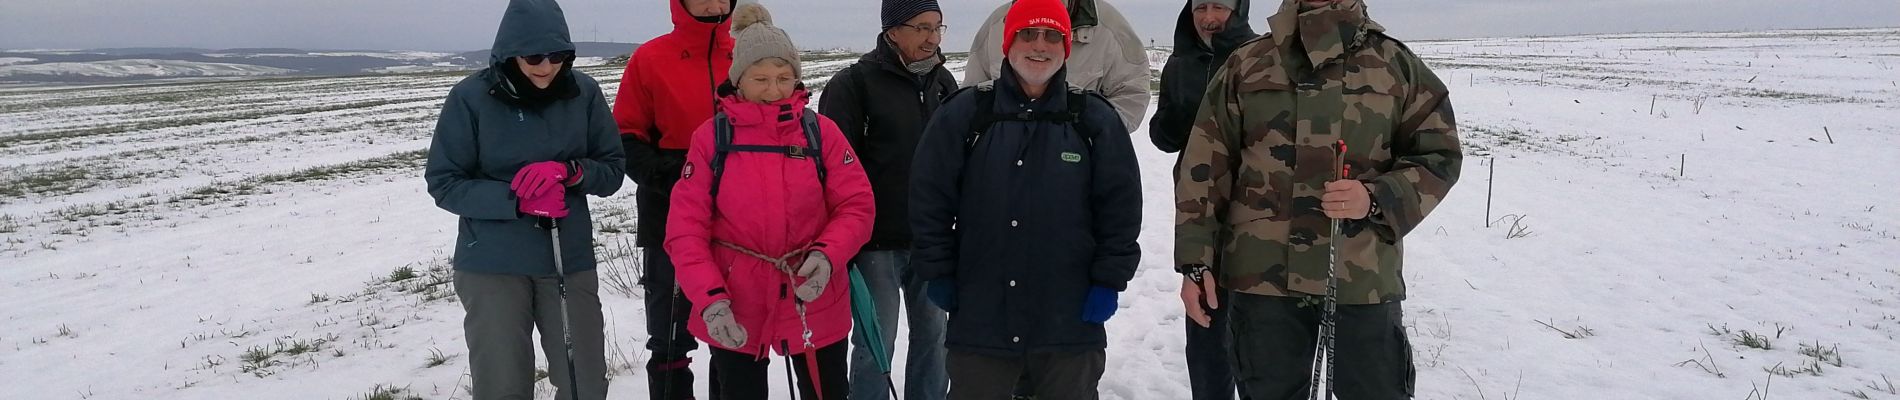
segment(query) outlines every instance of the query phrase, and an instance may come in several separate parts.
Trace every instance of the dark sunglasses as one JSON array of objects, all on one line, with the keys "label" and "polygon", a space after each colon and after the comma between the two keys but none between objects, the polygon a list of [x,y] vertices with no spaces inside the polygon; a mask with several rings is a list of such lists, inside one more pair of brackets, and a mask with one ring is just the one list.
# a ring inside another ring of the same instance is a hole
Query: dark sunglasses
[{"label": "dark sunglasses", "polygon": [[575,53],[571,51],[560,51],[551,53],[522,56],[518,57],[530,65],[540,65],[545,61],[555,64],[562,64],[574,58]]},{"label": "dark sunglasses", "polygon": [[1061,32],[1055,29],[1037,28],[1027,28],[1017,31],[1015,37],[1017,42],[1031,42],[1040,38],[1047,43],[1052,44],[1062,44],[1065,40],[1065,35]]}]

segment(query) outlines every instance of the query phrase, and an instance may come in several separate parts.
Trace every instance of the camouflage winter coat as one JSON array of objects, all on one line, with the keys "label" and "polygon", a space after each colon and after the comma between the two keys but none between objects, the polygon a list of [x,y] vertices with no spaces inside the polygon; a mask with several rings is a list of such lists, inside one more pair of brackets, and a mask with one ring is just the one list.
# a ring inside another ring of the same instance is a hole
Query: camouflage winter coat
[{"label": "camouflage winter coat", "polygon": [[1176,262],[1182,265],[1203,264],[1216,268],[1221,285],[1244,293],[1274,296],[1323,295],[1326,289],[1331,238],[1330,220],[1320,209],[1324,183],[1336,179],[1334,143],[1343,139],[1349,149],[1344,158],[1354,179],[1366,183],[1381,213],[1366,219],[1343,221],[1339,238],[1338,301],[1342,304],[1374,304],[1405,299],[1402,271],[1402,240],[1447,194],[1457,178],[1462,158],[1447,88],[1407,47],[1384,34],[1382,27],[1368,18],[1361,0],[1346,0],[1325,8],[1299,13],[1296,0],[1287,0],[1269,22],[1272,32],[1238,48],[1212,79],[1189,138],[1177,183]]}]

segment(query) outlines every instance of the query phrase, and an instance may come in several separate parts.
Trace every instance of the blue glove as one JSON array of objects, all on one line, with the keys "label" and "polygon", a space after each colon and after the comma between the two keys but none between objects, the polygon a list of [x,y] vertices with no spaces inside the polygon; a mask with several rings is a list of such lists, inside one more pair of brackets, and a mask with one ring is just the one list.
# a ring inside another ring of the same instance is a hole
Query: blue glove
[{"label": "blue glove", "polygon": [[1086,322],[1097,324],[1104,324],[1118,309],[1117,299],[1118,291],[1098,286],[1093,286],[1089,291],[1083,307],[1082,319]]},{"label": "blue glove", "polygon": [[929,300],[939,308],[945,311],[954,313],[957,308],[957,294],[955,281],[945,278],[929,281],[926,285],[926,295]]}]

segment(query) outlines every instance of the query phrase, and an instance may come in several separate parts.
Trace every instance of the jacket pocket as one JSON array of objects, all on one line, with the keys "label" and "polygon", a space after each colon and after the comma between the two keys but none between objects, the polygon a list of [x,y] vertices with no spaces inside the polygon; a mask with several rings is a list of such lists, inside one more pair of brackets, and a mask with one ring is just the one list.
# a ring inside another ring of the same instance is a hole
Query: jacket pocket
[{"label": "jacket pocket", "polygon": [[459,241],[461,246],[471,248],[475,247],[478,242],[478,236],[473,226],[471,219],[465,217],[460,219],[458,225],[460,236]]}]

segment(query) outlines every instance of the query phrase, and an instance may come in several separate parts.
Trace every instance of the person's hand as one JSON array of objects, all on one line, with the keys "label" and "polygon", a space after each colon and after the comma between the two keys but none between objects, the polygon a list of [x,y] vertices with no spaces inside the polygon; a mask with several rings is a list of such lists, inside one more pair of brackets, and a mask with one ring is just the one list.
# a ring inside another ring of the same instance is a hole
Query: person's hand
[{"label": "person's hand", "polygon": [[568,164],[556,161],[544,161],[527,165],[516,172],[510,186],[518,198],[528,198],[535,197],[547,191],[559,191],[563,189],[566,183],[570,178],[570,169]]},{"label": "person's hand", "polygon": [[747,341],[747,334],[743,326],[738,323],[731,309],[729,299],[721,299],[705,307],[702,313],[702,318],[706,325],[708,334],[718,345],[730,349],[736,349],[745,345]]},{"label": "person's hand", "polygon": [[1210,270],[1200,270],[1201,278],[1199,283],[1187,276],[1183,276],[1182,286],[1180,294],[1187,316],[1194,322],[1205,328],[1211,327],[1211,317],[1207,310],[1219,309],[1219,299],[1216,295],[1218,286],[1217,281]]},{"label": "person's hand", "polygon": [[956,283],[952,280],[948,279],[937,279],[928,282],[926,288],[926,295],[928,299],[940,309],[952,313],[956,312],[958,304]]},{"label": "person's hand", "polygon": [[1354,180],[1338,180],[1327,183],[1324,188],[1325,192],[1322,197],[1322,209],[1329,218],[1353,220],[1363,219],[1369,214],[1371,199],[1369,193],[1364,183]]},{"label": "person's hand", "polygon": [[809,251],[802,265],[795,273],[799,277],[807,278],[805,282],[796,287],[795,294],[801,301],[810,302],[818,298],[824,291],[830,279],[833,267],[827,256],[822,251]]},{"label": "person's hand", "polygon": [[1082,320],[1094,324],[1102,324],[1112,317],[1118,308],[1118,292],[1112,289],[1098,286],[1092,286],[1087,294],[1083,308]]},{"label": "person's hand", "polygon": [[565,190],[554,190],[546,193],[531,197],[523,197],[518,199],[518,210],[523,214],[555,219],[564,218],[570,213],[565,202]]}]

